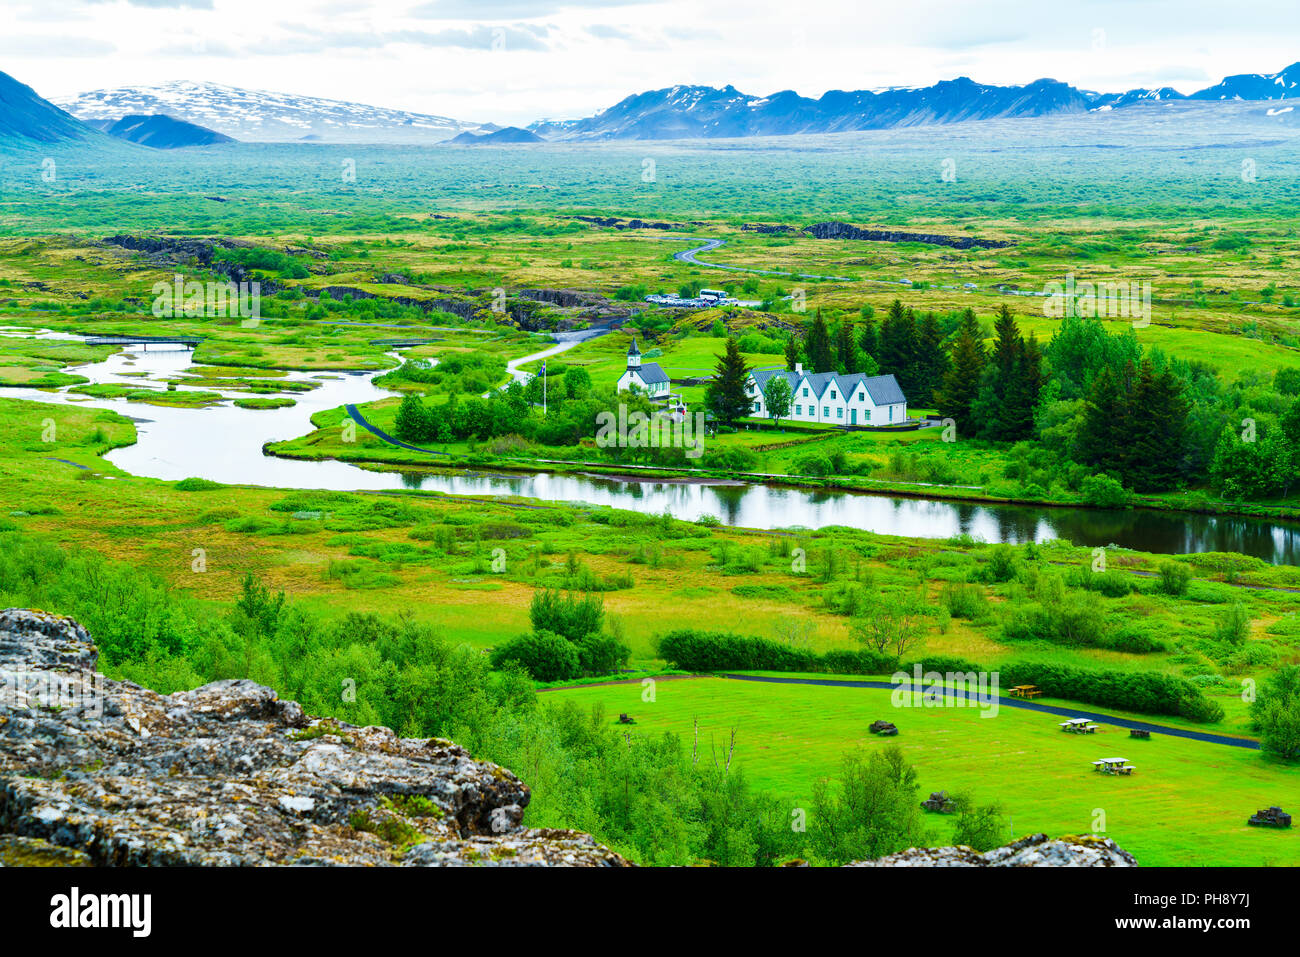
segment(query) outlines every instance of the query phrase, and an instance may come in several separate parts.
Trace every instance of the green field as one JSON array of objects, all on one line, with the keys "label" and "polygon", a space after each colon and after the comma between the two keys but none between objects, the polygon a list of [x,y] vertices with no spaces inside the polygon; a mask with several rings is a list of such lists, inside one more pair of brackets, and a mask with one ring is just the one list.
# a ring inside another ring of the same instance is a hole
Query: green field
[{"label": "green field", "polygon": [[[813,782],[833,772],[842,753],[857,747],[878,748],[897,743],[919,769],[922,792],[945,790],[1002,802],[1017,837],[1040,831],[1054,835],[1105,833],[1149,866],[1300,865],[1300,836],[1248,826],[1245,820],[1259,808],[1290,800],[1300,782],[1300,770],[1261,757],[1259,752],[1159,735],[1142,742],[1114,725],[1088,736],[1062,733],[1054,716],[1005,707],[988,719],[977,708],[893,707],[890,691],[755,683],[714,678],[658,679],[653,703],[644,702],[641,683],[549,691],[548,695],[602,708],[606,715],[629,714],[636,720],[635,734],[654,735],[667,730],[693,741],[697,719],[703,760],[722,748],[733,728],[738,730],[735,761],[757,785],[808,802]],[[1093,759],[1126,756],[1137,769],[1130,777],[1100,775],[1090,767]],[[900,726],[898,738],[879,738],[866,731],[872,721],[883,718]],[[929,817],[943,844],[949,823],[941,814]]]},{"label": "green field", "polygon": [[[135,477],[103,457],[138,440],[153,403],[200,417],[233,400],[257,427],[340,375],[382,372],[393,397],[361,405],[367,421],[393,434],[403,396],[467,404],[507,384],[506,364],[548,348],[552,334],[609,325],[613,330],[548,358],[548,390],[590,379],[573,401],[610,401],[632,337],[695,411],[730,335],[750,366],[783,366],[786,339],[805,336],[818,311],[834,327],[883,319],[895,301],[950,324],[970,306],[991,346],[995,309],[1009,303],[1021,330],[1045,346],[1061,327],[1029,293],[1065,276],[1153,283],[1152,324],[1132,330],[1140,347],[1197,372],[1197,428],[1209,436],[1250,418],[1270,430],[1299,402],[1282,370],[1300,369],[1300,243],[1295,242],[1300,175],[1287,141],[1259,141],[1259,130],[1149,130],[1131,151],[1083,145],[1065,120],[1032,137],[1013,125],[958,131],[959,184],[934,181],[932,140],[912,131],[734,144],[648,144],[490,152],[254,145],[125,167],[73,151],[59,154],[60,181],[36,190],[0,161],[0,328],[86,334],[202,336],[187,375],[164,378],[132,366],[129,383],[90,384],[80,372],[116,348],[0,335],[0,601],[78,615],[101,643],[103,671],[169,692],[220,678],[250,677],[302,701],[310,712],[456,739],[515,770],[535,791],[526,824],[583,827],[636,859],[657,860],[653,821],[680,838],[667,863],[719,860],[715,798],[734,782],[688,762],[697,718],[705,755],[737,732],[736,767],[774,802],[808,806],[815,782],[838,775],[845,751],[885,747],[865,725],[894,719],[923,791],[943,789],[999,805],[1015,835],[1106,832],[1148,865],[1300,864],[1300,837],[1246,826],[1255,809],[1293,803],[1299,766],[1253,751],[1163,736],[1136,742],[1112,726],[1093,738],[1062,735],[1052,717],[1004,707],[994,720],[967,709],[893,709],[884,691],[694,679],[658,681],[652,704],[638,682],[533,691],[528,675],[491,656],[537,626],[530,603],[552,590],[600,600],[600,634],[625,647],[632,674],[669,670],[659,641],[675,630],[736,633],[800,653],[862,652],[866,625],[896,608],[914,608],[916,633],[900,659],[954,657],[986,669],[1049,664],[1186,680],[1223,715],[1139,714],[1145,721],[1258,738],[1243,691],[1300,664],[1300,568],[1230,553],[1186,556],[1110,547],[1104,580],[1094,575],[1095,551],[1067,540],[1005,550],[969,537],[909,538],[846,528],[756,530],[592,506],[402,490],[334,493]],[[277,436],[271,454],[425,473],[616,473],[634,464],[667,476],[775,476],[805,488],[892,491],[947,500],[1084,506],[1092,466],[1071,463],[1044,419],[1029,440],[943,439],[940,430],[845,433],[742,420],[710,441],[700,463],[623,458],[584,436],[547,440],[540,411],[525,402],[524,432],[416,442],[445,458],[403,450],[363,430],[347,435],[342,407],[320,410],[299,436]],[[207,281],[226,274],[193,266],[181,242],[238,240],[230,260],[267,285],[258,324],[223,317],[155,318],[152,287],[181,271]],[[1201,474],[1195,481],[1109,503],[1117,527],[1133,505],[1268,517],[1300,515],[1300,492],[1234,497]],[[1014,242],[1006,249],[830,240],[741,228],[754,223],[795,227],[828,219]],[[720,285],[764,306],[678,312],[647,306],[645,294]],[[672,259],[698,236],[727,240],[705,260],[754,269],[851,277],[845,283],[713,270]],[[1249,148],[1267,174],[1248,191],[1223,159],[1223,141]],[[105,238],[123,231],[174,241],[180,254],[139,255]],[[603,228],[577,219],[586,214],[674,219],[668,230]],[[32,387],[111,401],[113,411],[16,398]],[[1139,767],[1132,778],[1098,776],[1088,762],[1119,753]],[[734,831],[749,834],[757,805],[731,793]],[[636,175],[644,155],[656,156],[662,178],[644,185]],[[342,156],[357,159],[355,187],[335,182]],[[952,819],[931,816],[934,843],[950,839]],[[628,742],[612,718],[624,711],[637,719]],[[358,701],[339,699],[342,680],[358,682]],[[632,777],[649,806],[629,811]],[[1111,135],[1138,135],[1118,117]]]}]

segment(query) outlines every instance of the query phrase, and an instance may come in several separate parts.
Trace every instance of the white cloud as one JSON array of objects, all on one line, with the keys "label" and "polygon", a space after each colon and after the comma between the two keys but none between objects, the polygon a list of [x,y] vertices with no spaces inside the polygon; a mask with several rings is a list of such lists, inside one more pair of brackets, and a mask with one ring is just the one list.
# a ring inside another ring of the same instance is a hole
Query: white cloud
[{"label": "white cloud", "polygon": [[965,74],[983,83],[1025,83],[1045,75],[1090,89],[1122,91],[1137,86],[1173,86],[1186,92],[1209,85],[1225,74],[1277,70],[1296,60],[1293,39],[1300,31],[1300,6],[1292,0],[1255,0],[1249,16],[1224,16],[1221,0],[1074,0],[1047,5],[1038,0],[910,0],[905,4],[855,0],[548,0],[140,0],[6,0],[0,6],[1,68],[46,95],[69,95],[90,89],[188,79],[342,99],[504,124],[589,115],[635,92],[683,83],[727,85],[760,97],[786,88],[814,97],[828,90],[923,85]]}]

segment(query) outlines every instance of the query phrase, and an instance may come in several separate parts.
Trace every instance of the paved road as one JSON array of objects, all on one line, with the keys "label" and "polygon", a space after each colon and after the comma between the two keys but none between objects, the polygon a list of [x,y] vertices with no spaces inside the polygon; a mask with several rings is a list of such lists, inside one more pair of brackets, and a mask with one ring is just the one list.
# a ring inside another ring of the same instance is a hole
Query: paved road
[{"label": "paved road", "polygon": [[715,239],[703,239],[699,237],[682,237],[702,244],[698,246],[674,253],[673,258],[678,261],[702,267],[764,275],[782,276],[805,279],[850,282],[854,280],[850,277],[804,274],[726,265],[701,261],[696,258],[697,254],[709,252],[725,245],[725,240]]},{"label": "paved road", "polygon": [[[1000,696],[997,705],[1035,711],[1070,718],[1082,718],[1123,728],[1149,731],[1158,734],[1235,747],[1258,750],[1261,744],[1255,740],[1161,725],[1078,709],[1042,704],[1036,702]],[[899,686],[890,682],[858,680],[826,679],[721,674],[726,679],[769,683],[894,690]],[[965,697],[972,702],[975,698],[966,694],[966,689],[943,688],[944,697]]]},{"label": "paved road", "polygon": [[394,437],[367,421],[354,404],[347,404],[344,409],[351,418],[368,431],[389,444],[405,449],[430,455],[449,457],[448,453],[429,450],[406,443]]}]

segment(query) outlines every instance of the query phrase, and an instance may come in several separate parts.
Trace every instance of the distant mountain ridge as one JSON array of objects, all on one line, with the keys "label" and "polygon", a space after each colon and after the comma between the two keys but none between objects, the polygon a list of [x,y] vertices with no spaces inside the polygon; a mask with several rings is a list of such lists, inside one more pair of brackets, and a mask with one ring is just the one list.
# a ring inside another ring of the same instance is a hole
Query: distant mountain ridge
[{"label": "distant mountain ridge", "polygon": [[81,140],[97,135],[95,131],[41,97],[32,89],[0,71],[0,140],[14,139],[43,143],[55,143],[68,140]]},{"label": "distant mountain ridge", "polygon": [[828,92],[815,100],[788,90],[760,98],[744,93],[734,87],[678,86],[635,94],[588,119],[536,122],[526,129],[468,122],[341,101],[241,89],[209,83],[176,82],[155,86],[93,91],[52,103],[12,78],[0,72],[0,141],[47,143],[91,139],[111,143],[83,120],[110,128],[124,117],[136,118],[123,138],[149,145],[208,145],[202,133],[181,130],[179,123],[238,140],[287,143],[496,144],[550,140],[575,141],[684,139],[814,134],[948,124],[974,120],[1034,117],[1128,108],[1163,101],[1274,101],[1300,98],[1300,62],[1274,74],[1238,74],[1187,96],[1171,88],[1135,89],[1120,94],[1085,91],[1058,80],[1042,79],[1020,86],[983,85],[963,76],[924,87]]},{"label": "distant mountain ridge", "polygon": [[546,142],[542,138],[533,132],[517,127],[509,126],[487,133],[463,132],[447,142],[453,145],[503,145],[537,143]]},{"label": "distant mountain ridge", "polygon": [[1300,97],[1300,66],[1299,62],[1276,74],[1249,74],[1227,77],[1220,83],[1187,97],[1172,88],[1134,89],[1117,95],[1085,91],[1059,81],[1044,78],[1022,86],[982,85],[964,76],[919,88],[827,92],[817,100],[787,90],[760,98],[731,87],[678,86],[635,94],[590,118],[557,122],[543,120],[527,128],[546,139],[565,140],[717,138],[827,133],[953,123],[971,120],[1029,117],[1120,108],[1148,102],[1187,99],[1214,100],[1272,100]]},{"label": "distant mountain ridge", "polygon": [[463,132],[481,130],[480,124],[462,122],[451,118],[342,101],[246,89],[205,82],[177,81],[158,85],[98,90],[56,99],[56,104],[82,120],[116,120],[127,115],[167,115],[238,140],[257,142],[293,142],[427,144],[445,141]]},{"label": "distant mountain ridge", "polygon": [[114,137],[157,149],[171,149],[206,146],[237,142],[233,138],[194,124],[160,114],[150,116],[130,115],[117,120],[93,120],[88,123]]}]

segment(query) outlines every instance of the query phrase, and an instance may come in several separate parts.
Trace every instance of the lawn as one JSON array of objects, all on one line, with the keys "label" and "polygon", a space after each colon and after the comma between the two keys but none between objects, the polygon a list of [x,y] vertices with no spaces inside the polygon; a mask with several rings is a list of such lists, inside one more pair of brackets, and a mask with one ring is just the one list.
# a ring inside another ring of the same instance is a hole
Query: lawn
[{"label": "lawn", "polygon": [[[1104,831],[1146,866],[1300,865],[1300,832],[1248,827],[1245,820],[1259,808],[1292,801],[1300,782],[1300,768],[1279,765],[1254,751],[1154,734],[1149,741],[1134,740],[1122,729],[1106,726],[1094,736],[1063,734],[1054,716],[1007,708],[986,719],[974,708],[895,708],[885,690],[759,684],[717,678],[657,679],[652,703],[644,701],[641,683],[552,690],[546,699],[571,700],[585,707],[600,705],[609,717],[626,712],[637,721],[633,734],[676,733],[689,749],[697,720],[702,761],[721,749],[733,728],[738,731],[735,762],[757,787],[793,797],[807,808],[815,780],[836,774],[841,754],[858,746],[874,750],[895,743],[918,768],[922,797],[940,789],[1002,804],[1017,837],[1041,831],[1053,836],[1093,832],[1104,814]],[[1131,777],[1103,776],[1092,770],[1090,761],[1124,755],[1138,768]],[[879,738],[868,733],[867,724],[882,718],[900,726],[897,738]],[[947,843],[951,819],[932,814],[935,843]]]}]

